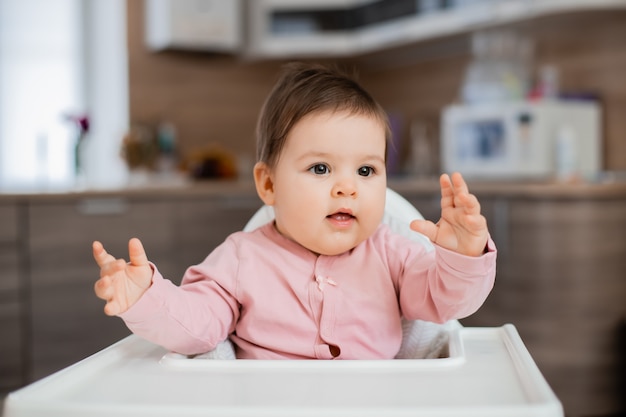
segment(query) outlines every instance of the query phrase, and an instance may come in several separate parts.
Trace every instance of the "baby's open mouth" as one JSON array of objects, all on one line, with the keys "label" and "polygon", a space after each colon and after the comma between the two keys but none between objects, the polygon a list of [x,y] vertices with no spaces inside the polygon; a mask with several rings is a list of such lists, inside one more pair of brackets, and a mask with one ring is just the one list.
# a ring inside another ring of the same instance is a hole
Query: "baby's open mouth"
[{"label": "baby's open mouth", "polygon": [[327,218],[329,218],[338,221],[347,221],[355,218],[354,216],[349,213],[342,212],[338,212],[327,216]]}]

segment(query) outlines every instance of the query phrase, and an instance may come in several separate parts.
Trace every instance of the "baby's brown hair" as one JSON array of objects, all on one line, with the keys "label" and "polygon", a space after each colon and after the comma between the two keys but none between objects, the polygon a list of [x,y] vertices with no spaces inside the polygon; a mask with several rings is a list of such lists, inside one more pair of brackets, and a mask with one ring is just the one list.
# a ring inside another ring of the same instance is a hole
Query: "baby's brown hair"
[{"label": "baby's brown hair", "polygon": [[273,168],[278,160],[285,143],[287,136],[295,124],[305,116],[315,112],[328,112],[346,111],[352,114],[366,115],[378,119],[385,128],[386,144],[390,143],[391,133],[386,112],[357,82],[353,77],[337,68],[324,66],[320,64],[292,63],[284,65],[281,75],[262,107],[257,126],[257,162],[262,162]]}]

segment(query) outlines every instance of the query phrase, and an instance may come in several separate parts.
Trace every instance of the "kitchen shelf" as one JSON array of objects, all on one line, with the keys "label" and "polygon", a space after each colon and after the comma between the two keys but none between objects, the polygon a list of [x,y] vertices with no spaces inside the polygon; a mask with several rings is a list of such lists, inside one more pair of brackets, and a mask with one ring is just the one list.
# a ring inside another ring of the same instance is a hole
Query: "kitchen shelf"
[{"label": "kitchen shelf", "polygon": [[[474,31],[546,16],[587,11],[596,11],[626,8],[626,0],[508,0],[478,1],[452,8],[441,9],[399,18],[357,29],[349,29],[322,33],[313,31],[308,32],[273,34],[271,30],[271,15],[278,10],[299,10],[303,8],[302,2],[294,2],[282,0],[258,0],[249,3],[249,37],[244,55],[252,59],[314,58],[351,57],[454,35],[461,35]],[[308,10],[317,9],[329,10],[329,5],[324,3],[307,2]],[[345,2],[334,6],[339,13],[342,9],[336,7],[346,6]]]}]

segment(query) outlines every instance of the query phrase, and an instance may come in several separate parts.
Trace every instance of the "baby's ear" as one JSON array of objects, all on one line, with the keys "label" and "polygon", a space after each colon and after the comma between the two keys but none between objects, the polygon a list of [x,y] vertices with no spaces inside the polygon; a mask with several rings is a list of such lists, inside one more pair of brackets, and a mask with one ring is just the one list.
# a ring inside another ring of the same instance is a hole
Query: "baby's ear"
[{"label": "baby's ear", "polygon": [[270,168],[266,163],[262,162],[257,162],[254,167],[253,173],[257,192],[260,198],[266,205],[271,206],[274,204],[274,186]]}]

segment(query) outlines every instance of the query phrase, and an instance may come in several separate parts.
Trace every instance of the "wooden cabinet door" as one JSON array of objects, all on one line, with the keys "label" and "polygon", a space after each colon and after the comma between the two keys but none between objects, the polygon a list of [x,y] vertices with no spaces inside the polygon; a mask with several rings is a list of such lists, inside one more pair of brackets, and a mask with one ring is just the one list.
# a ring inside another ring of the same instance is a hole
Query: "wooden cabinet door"
[{"label": "wooden cabinet door", "polygon": [[242,196],[208,197],[189,198],[174,203],[174,232],[178,250],[176,254],[176,263],[179,267],[178,278],[181,278],[185,270],[189,266],[197,264],[204,260],[209,253],[226,239],[230,234],[243,229],[247,222],[262,205],[257,196],[251,194]]},{"label": "wooden cabinet door", "polygon": [[139,237],[143,242],[148,255],[166,273],[174,269],[170,260],[173,249],[171,214],[171,204],[157,200],[130,201],[117,198],[98,198],[59,202],[33,203],[29,210],[30,294],[30,313],[32,332],[32,360],[33,378],[38,379],[75,362],[106,347],[130,333],[119,318],[105,316],[103,312],[104,302],[95,296],[93,286],[99,275],[99,270],[92,257],[91,246],[93,240],[101,240],[108,252],[128,260],[127,241],[134,236]]},{"label": "wooden cabinet door", "polygon": [[542,199],[509,199],[508,210],[497,229],[500,236],[497,277],[493,291],[478,312],[462,321],[465,326],[497,326],[507,323],[514,323],[535,361],[564,406],[566,414],[571,416],[612,415],[622,410],[623,378],[623,347],[619,348],[621,327],[626,316],[626,281],[623,276],[626,269],[626,201],[617,199],[596,200]]},{"label": "wooden cabinet door", "polygon": [[441,199],[440,195],[434,193],[430,195],[406,193],[403,196],[415,207],[426,220],[437,222],[441,215],[441,204],[440,206]]},{"label": "wooden cabinet door", "polygon": [[20,279],[20,267],[19,208],[17,202],[0,203],[0,354],[0,393],[9,391],[19,387],[25,382],[25,374],[26,366],[23,345],[22,313],[23,283]]}]

